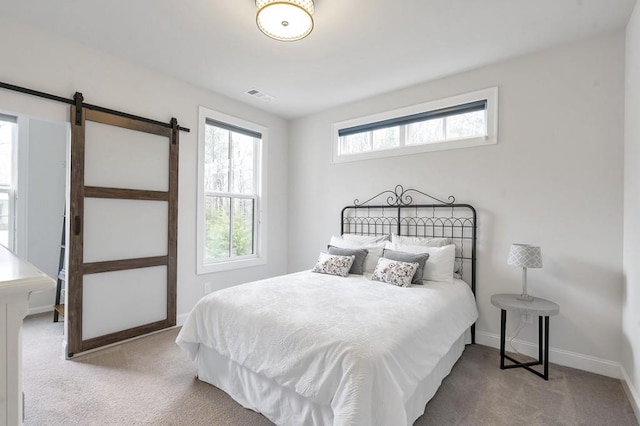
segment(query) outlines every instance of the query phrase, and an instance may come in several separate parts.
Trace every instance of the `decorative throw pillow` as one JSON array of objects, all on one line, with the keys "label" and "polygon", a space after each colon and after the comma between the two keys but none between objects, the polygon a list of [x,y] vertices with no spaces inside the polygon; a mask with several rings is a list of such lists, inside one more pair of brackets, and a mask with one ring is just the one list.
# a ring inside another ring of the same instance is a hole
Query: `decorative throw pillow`
[{"label": "decorative throw pillow", "polygon": [[455,245],[452,244],[444,247],[430,247],[406,245],[401,245],[392,243],[388,243],[386,248],[412,253],[422,253],[426,252],[430,255],[424,267],[423,279],[428,281],[453,282],[455,261]]},{"label": "decorative throw pillow", "polygon": [[423,274],[425,263],[429,257],[429,253],[426,252],[417,254],[400,251],[393,250],[384,248],[386,249],[383,252],[383,257],[388,259],[393,260],[409,263],[417,263],[418,266],[414,275],[411,282],[414,284],[422,284]]},{"label": "decorative throw pillow", "polygon": [[350,248],[355,249],[355,248],[368,250],[368,254],[365,259],[363,267],[363,273],[373,273],[379,259],[382,255],[385,246],[385,242],[383,242],[372,244],[362,244],[352,241],[345,240],[336,236],[332,236],[329,244],[333,246],[344,248]]},{"label": "decorative throw pillow", "polygon": [[409,287],[418,266],[418,263],[408,263],[399,261],[395,261],[384,258],[380,258],[372,276],[372,280],[384,282],[403,287]]},{"label": "decorative throw pillow", "polygon": [[368,253],[368,249],[361,249],[343,248],[330,245],[328,247],[328,253],[333,255],[348,256],[354,256],[354,260],[349,273],[353,274],[362,275],[363,273],[363,267],[365,259]]},{"label": "decorative throw pillow", "polygon": [[312,270],[314,272],[345,277],[349,276],[349,271],[354,261],[355,257],[354,255],[348,256],[333,255],[325,253],[321,253],[316,264]]},{"label": "decorative throw pillow", "polygon": [[[431,247],[444,247],[453,244],[452,238],[444,237],[427,237],[392,235],[392,244]],[[454,263],[454,273],[460,272],[461,266],[461,259],[462,255],[461,251],[461,247],[456,246],[456,251],[455,255],[457,259]]]}]

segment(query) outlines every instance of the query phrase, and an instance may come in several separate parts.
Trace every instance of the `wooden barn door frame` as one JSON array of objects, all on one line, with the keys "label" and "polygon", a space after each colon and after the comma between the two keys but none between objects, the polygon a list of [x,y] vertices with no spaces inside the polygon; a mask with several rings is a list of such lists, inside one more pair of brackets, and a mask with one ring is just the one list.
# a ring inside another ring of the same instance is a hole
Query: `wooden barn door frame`
[{"label": "wooden barn door frame", "polygon": [[[70,166],[71,170],[70,185],[69,240],[68,291],[68,306],[66,306],[67,325],[67,354],[70,358],[75,354],[173,326],[176,324],[177,239],[178,187],[178,167],[179,129],[176,118],[172,119],[169,127],[164,123],[156,124],[134,116],[124,116],[120,113],[94,109],[87,105],[83,108],[81,93],[76,93],[75,104],[71,106],[71,123],[72,133]],[[168,191],[157,191],[84,186],[85,166],[85,120],[127,129],[169,137],[169,178]],[[84,210],[84,198],[96,198],[164,201],[168,202],[168,240],[167,255],[141,258],[84,263],[83,256]],[[88,274],[144,268],[156,266],[167,266],[167,302],[166,319],[143,325],[84,340],[83,335],[83,276]]]}]

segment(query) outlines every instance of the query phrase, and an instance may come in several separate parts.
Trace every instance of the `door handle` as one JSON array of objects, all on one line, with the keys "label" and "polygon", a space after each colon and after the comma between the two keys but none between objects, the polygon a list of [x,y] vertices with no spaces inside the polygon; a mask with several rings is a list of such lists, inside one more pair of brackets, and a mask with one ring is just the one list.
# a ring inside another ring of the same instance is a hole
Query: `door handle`
[{"label": "door handle", "polygon": [[74,219],[74,233],[76,236],[80,234],[81,230],[81,223],[80,218],[79,216],[75,216]]}]

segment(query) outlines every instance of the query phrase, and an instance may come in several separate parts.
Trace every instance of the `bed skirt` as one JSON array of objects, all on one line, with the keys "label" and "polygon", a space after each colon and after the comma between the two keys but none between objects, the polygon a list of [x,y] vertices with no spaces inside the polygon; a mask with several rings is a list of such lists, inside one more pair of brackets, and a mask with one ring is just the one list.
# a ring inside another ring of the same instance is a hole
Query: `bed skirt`
[{"label": "bed skirt", "polygon": [[[330,405],[317,403],[310,399],[302,396],[290,389],[282,386],[271,379],[250,370],[221,355],[217,351],[200,344],[196,361],[198,378],[221,389],[242,406],[260,413],[276,424],[282,426],[317,425],[333,425],[333,413]],[[456,340],[447,353],[436,365],[431,374],[421,381],[415,391],[405,402],[406,417],[410,426],[424,413],[426,403],[434,396],[442,381],[449,373],[464,351],[465,343],[470,342],[470,334],[468,330]]]}]

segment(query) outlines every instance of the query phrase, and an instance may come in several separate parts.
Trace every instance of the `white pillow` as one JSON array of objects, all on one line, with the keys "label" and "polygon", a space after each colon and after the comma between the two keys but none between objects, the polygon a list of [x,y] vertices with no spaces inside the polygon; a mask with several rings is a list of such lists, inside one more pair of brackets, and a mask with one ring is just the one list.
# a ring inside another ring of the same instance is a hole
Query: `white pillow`
[{"label": "white pillow", "polygon": [[354,261],[355,257],[354,255],[348,256],[333,255],[325,253],[320,253],[318,260],[312,271],[313,272],[332,275],[336,275],[346,277],[349,275],[349,271]]},{"label": "white pillow", "polygon": [[367,249],[368,253],[365,259],[362,272],[371,274],[375,269],[379,258],[382,257],[385,246],[385,242],[383,242],[372,244],[361,244],[353,241],[345,240],[339,237],[332,236],[329,245],[331,245],[342,248],[359,249]]},{"label": "white pillow", "polygon": [[411,245],[406,245],[391,243],[387,243],[386,248],[394,250],[404,251],[410,253],[429,253],[429,258],[425,263],[423,280],[445,282],[452,283],[454,275],[455,255],[455,245],[451,244],[443,247],[430,247]]},{"label": "white pillow", "polygon": [[393,234],[391,242],[398,244],[411,245],[433,247],[441,247],[446,246],[452,244],[451,238],[437,237],[430,237],[408,236],[403,236]]},{"label": "white pillow", "polygon": [[371,278],[373,280],[388,283],[402,287],[410,287],[414,275],[418,266],[418,263],[410,263],[392,260],[385,258],[380,258]]},{"label": "white pillow", "polygon": [[[392,242],[396,244],[431,247],[443,247],[452,244],[452,239],[445,237],[426,237],[404,236],[392,235]],[[454,261],[454,266],[453,270],[455,274],[460,272],[462,260],[458,259]],[[456,256],[461,258],[461,248],[456,245]]]},{"label": "white pillow", "polygon": [[342,234],[342,240],[354,242],[361,244],[374,244],[379,243],[390,240],[390,235],[377,235],[379,236],[370,235],[346,234]]}]

